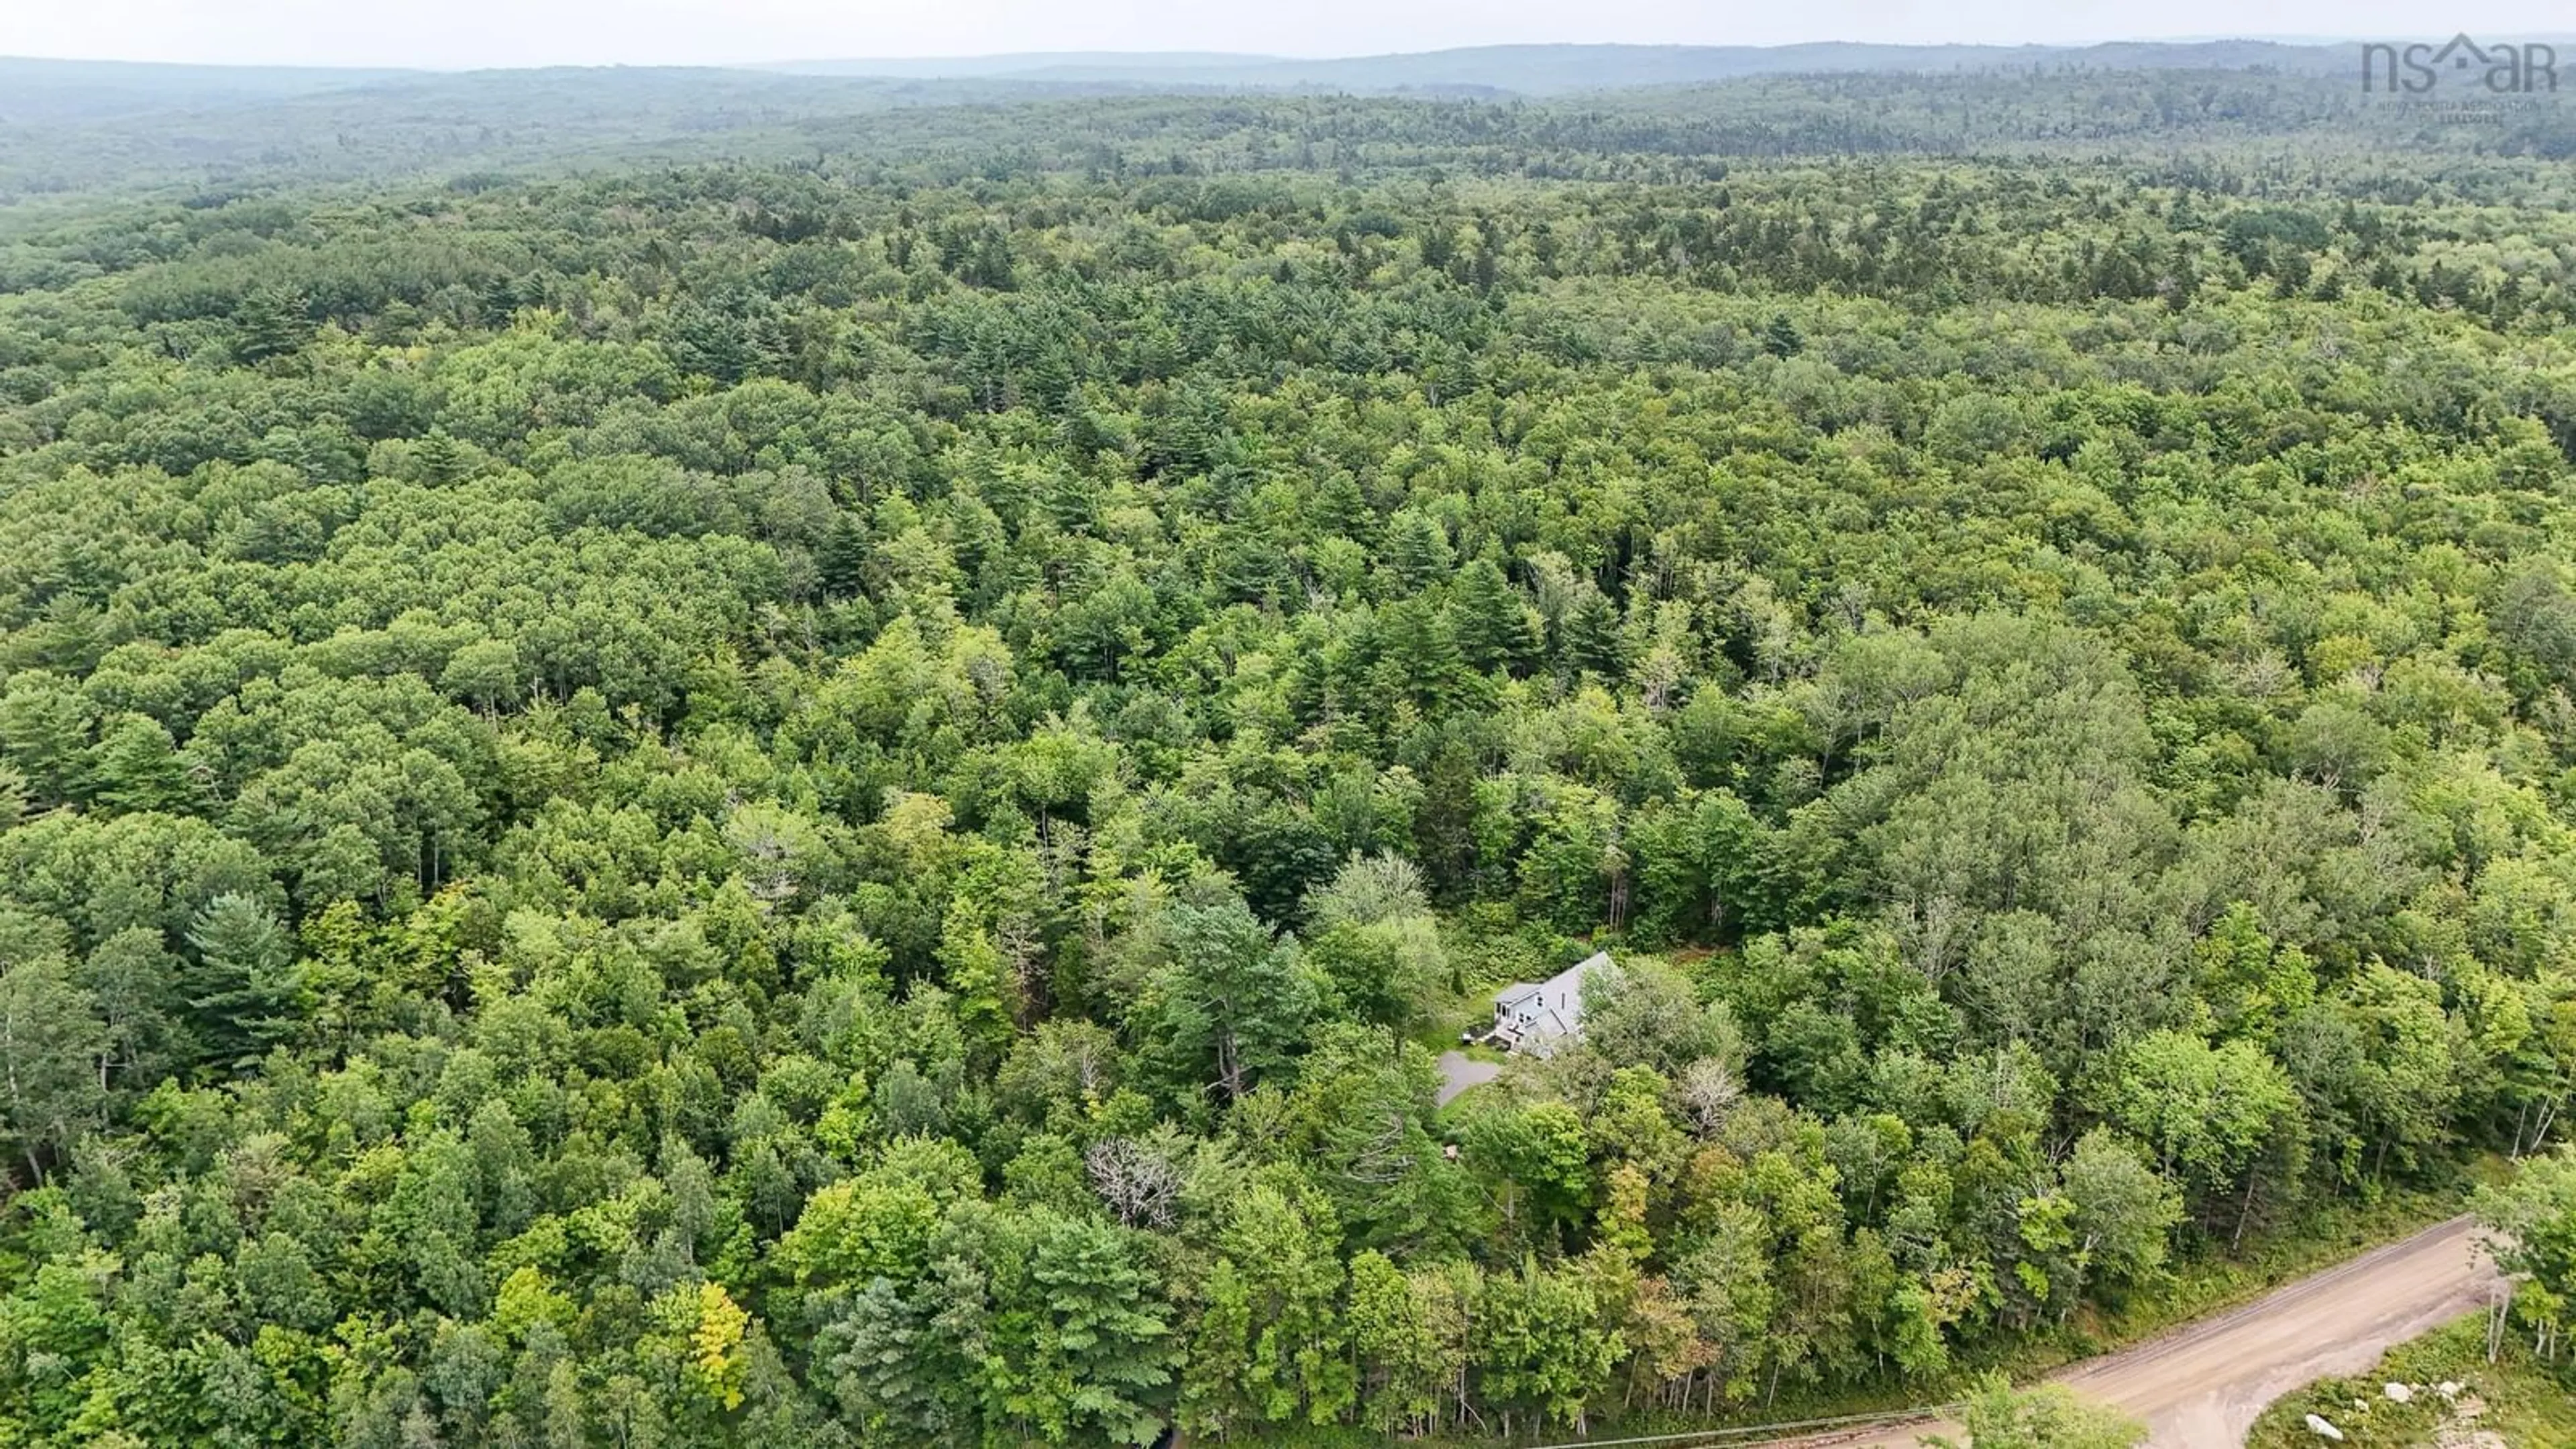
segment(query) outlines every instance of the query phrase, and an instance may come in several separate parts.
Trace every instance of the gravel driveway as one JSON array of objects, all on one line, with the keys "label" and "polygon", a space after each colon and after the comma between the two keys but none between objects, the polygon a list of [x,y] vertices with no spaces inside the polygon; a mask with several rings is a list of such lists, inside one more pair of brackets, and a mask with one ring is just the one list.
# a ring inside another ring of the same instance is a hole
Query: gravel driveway
[{"label": "gravel driveway", "polygon": [[1502,1069],[1501,1064],[1472,1058],[1460,1051],[1452,1050],[1441,1054],[1437,1062],[1443,1081],[1435,1096],[1435,1105],[1444,1106],[1469,1088],[1491,1082],[1499,1076]]}]

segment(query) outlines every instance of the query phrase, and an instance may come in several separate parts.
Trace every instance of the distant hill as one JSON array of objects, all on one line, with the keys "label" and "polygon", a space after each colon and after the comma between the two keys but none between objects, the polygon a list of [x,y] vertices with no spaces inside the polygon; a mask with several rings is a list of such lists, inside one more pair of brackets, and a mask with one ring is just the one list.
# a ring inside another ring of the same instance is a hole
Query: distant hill
[{"label": "distant hill", "polygon": [[[1456,98],[1532,98],[1548,114],[1517,121],[1458,119],[1467,130],[1515,127],[1515,147],[1556,148],[1590,115],[1655,132],[1581,147],[1715,155],[2088,143],[2274,134],[2352,121],[2357,48],[2231,40],[2076,47],[1823,44],[1775,47],[1511,45],[1332,60],[1193,54],[1032,54],[903,61],[837,60],[751,68],[625,67],[427,71],[138,65],[0,58],[0,211],[36,198],[142,186],[217,199],[281,182],[505,172],[682,159],[945,152],[950,166],[1018,168],[1031,148],[1089,144],[1108,110],[1037,123],[1011,114],[1031,104],[1132,102],[1136,141],[1164,122],[1187,130],[1207,123],[1209,99],[1261,95],[1423,102]],[[1276,165],[1280,157],[1231,156],[1208,137],[1219,166]],[[982,115],[925,115],[963,106]]]},{"label": "distant hill", "polygon": [[2353,67],[2350,45],[2298,45],[2267,41],[2221,40],[2184,43],[2129,42],[2087,46],[1886,45],[1834,42],[1779,46],[1509,45],[1345,58],[1305,59],[1175,55],[1009,55],[941,60],[843,60],[787,63],[763,68],[784,73],[854,76],[970,77],[1137,85],[1379,92],[1463,88],[1538,95],[1639,86],[1702,83],[1755,76],[1803,73],[1991,70],[2031,67],[2087,67],[2109,69],[2268,69],[2314,75]]},{"label": "distant hill", "polygon": [[1546,95],[1806,73],[1979,71],[2037,67],[2124,69],[2264,69],[2311,75],[2352,69],[2352,46],[2249,40],[2182,43],[2133,42],[2080,47],[1947,45],[1920,46],[1833,42],[1782,46],[1500,45],[1401,54],[1313,59],[1207,52],[1057,52],[938,58],[824,59],[724,68],[604,67],[456,72],[391,69],[174,65],[0,57],[0,128],[49,127],[282,102],[388,86],[444,86],[479,76],[505,89],[535,77],[677,74],[874,81],[956,82],[1162,90],[1206,89]]},{"label": "distant hill", "polygon": [[1028,76],[1070,70],[1170,79],[1175,72],[1216,72],[1298,63],[1286,57],[1241,53],[1177,52],[1040,52],[954,57],[801,60],[739,67],[772,73],[871,78],[955,79]]},{"label": "distant hill", "polygon": [[0,199],[136,184],[263,185],[291,176],[310,181],[573,163],[577,161],[723,155],[746,149],[774,153],[803,126],[853,120],[899,108],[1036,100],[1120,91],[1122,87],[997,80],[803,76],[720,68],[591,68],[389,73],[374,80],[269,94],[175,86],[162,106],[0,122]]},{"label": "distant hill", "polygon": [[0,57],[0,126],[76,123],[169,110],[197,110],[235,104],[267,102],[418,76],[423,73],[391,69],[186,65]]}]

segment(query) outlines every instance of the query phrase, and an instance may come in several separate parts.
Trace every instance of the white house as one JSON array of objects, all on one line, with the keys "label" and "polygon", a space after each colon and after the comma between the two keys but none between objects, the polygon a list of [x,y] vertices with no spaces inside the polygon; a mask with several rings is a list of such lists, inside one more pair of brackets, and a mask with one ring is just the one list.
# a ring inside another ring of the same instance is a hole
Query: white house
[{"label": "white house", "polygon": [[1495,996],[1495,1023],[1489,1039],[1506,1048],[1543,1057],[1551,1055],[1561,1041],[1580,1035],[1583,1023],[1583,978],[1593,970],[1610,968],[1613,964],[1607,952],[1599,952],[1546,981],[1514,983]]}]

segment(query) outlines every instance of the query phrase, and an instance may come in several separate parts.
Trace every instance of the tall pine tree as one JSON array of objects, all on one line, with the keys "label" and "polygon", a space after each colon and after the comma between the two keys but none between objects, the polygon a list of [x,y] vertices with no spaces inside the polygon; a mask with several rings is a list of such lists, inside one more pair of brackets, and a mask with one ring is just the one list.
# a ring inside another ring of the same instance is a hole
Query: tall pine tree
[{"label": "tall pine tree", "polygon": [[1479,557],[1459,571],[1453,588],[1449,608],[1458,647],[1468,665],[1482,671],[1515,665],[1531,652],[1528,612],[1499,567],[1491,559]]},{"label": "tall pine tree", "polygon": [[215,897],[198,916],[188,936],[196,961],[188,976],[188,1001],[208,1069],[222,1074],[246,1070],[295,1029],[299,985],[292,938],[265,905],[250,896],[229,893]]}]

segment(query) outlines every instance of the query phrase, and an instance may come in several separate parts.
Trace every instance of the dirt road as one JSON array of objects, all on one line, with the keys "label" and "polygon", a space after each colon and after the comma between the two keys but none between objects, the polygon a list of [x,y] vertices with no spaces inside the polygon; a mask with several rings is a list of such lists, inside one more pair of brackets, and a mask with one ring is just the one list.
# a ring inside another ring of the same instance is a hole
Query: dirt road
[{"label": "dirt road", "polygon": [[[2125,1351],[2074,1366],[2056,1377],[2080,1392],[2128,1411],[2148,1422],[2151,1449],[2215,1449],[2238,1445],[2262,1409],[2280,1396],[2317,1378],[2358,1373],[2391,1346],[2485,1304],[2495,1271],[2475,1245],[2475,1225],[2462,1216],[2292,1284],[2231,1312],[2193,1323]],[[1831,1445],[1841,1449],[1912,1449],[1926,1433],[1960,1434],[1955,1425],[1917,1424],[1900,1429],[1783,1441],[1773,1449]]]}]

